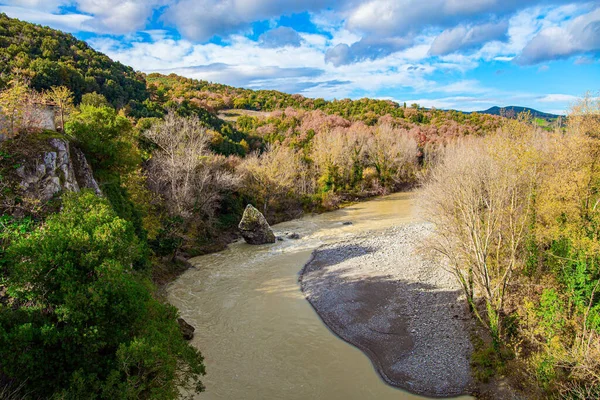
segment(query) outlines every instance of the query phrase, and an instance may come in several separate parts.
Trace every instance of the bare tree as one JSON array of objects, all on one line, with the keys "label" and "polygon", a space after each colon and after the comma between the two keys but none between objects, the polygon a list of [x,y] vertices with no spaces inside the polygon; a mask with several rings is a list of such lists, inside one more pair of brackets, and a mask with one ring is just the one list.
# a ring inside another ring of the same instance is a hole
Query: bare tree
[{"label": "bare tree", "polygon": [[[521,257],[532,207],[531,200],[537,177],[539,157],[534,148],[523,143],[523,135],[518,138],[507,135],[500,135],[483,139],[465,140],[447,148],[439,164],[435,166],[423,194],[424,208],[429,220],[435,224],[436,228],[429,245],[433,251],[444,256],[461,284],[471,308],[481,323],[489,329],[496,345],[500,342],[505,299],[514,272],[524,263]],[[477,296],[484,300],[487,319],[483,318],[475,302]]]},{"label": "bare tree", "polygon": [[208,132],[197,117],[186,118],[177,116],[174,112],[170,111],[165,117],[165,121],[155,125],[143,134],[158,147],[153,153],[148,168],[148,178],[151,188],[163,196],[170,212],[175,215],[179,215],[185,218],[190,218],[195,213],[199,213],[211,218],[223,192],[236,188],[240,182],[234,175],[223,168],[223,159],[215,156],[211,153],[209,147],[210,141]]}]

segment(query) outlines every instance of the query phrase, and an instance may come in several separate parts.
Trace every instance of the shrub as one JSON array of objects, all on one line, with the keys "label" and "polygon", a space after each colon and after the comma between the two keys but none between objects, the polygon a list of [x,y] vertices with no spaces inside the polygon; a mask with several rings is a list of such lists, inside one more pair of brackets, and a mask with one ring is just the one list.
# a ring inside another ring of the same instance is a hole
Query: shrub
[{"label": "shrub", "polygon": [[144,274],[132,268],[145,255],[130,223],[118,217],[105,199],[98,198],[92,192],[64,195],[63,211],[52,216],[40,227],[31,233],[15,239],[8,247],[7,284],[11,305],[0,305],[0,373],[25,385],[28,392],[41,397],[101,399],[173,399],[178,397],[180,386],[191,387],[196,391],[203,390],[199,378],[204,372],[201,355],[183,340],[176,322],[177,313],[174,307],[162,303],[152,296],[152,285]]}]

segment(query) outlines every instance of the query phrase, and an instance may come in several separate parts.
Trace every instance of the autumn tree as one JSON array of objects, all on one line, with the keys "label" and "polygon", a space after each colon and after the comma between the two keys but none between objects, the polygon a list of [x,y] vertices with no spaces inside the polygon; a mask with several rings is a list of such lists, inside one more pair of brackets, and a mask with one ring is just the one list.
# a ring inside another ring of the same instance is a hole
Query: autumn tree
[{"label": "autumn tree", "polygon": [[73,103],[73,94],[71,90],[65,86],[54,86],[49,90],[45,92],[46,98],[55,106],[58,111],[60,119],[60,128],[64,130],[65,122],[65,116],[67,116],[72,112],[74,108]]},{"label": "autumn tree", "polygon": [[[483,139],[465,140],[447,148],[441,160],[433,170],[422,197],[428,219],[435,224],[436,229],[428,244],[432,250],[443,257],[461,284],[472,310],[482,324],[488,328],[497,347],[501,343],[505,302],[513,278],[524,262],[524,248],[532,206],[532,200],[541,158],[535,148],[528,143],[532,138],[508,133]],[[483,298],[485,314],[481,313],[475,298]]]},{"label": "autumn tree", "polygon": [[368,152],[370,163],[375,167],[380,181],[383,186],[389,189],[394,189],[404,184],[413,183],[416,179],[418,149],[416,141],[412,138],[406,130],[396,129],[389,125],[382,125],[377,128],[370,138],[368,148]]},{"label": "autumn tree", "polygon": [[244,177],[247,189],[255,199],[261,202],[263,212],[265,216],[274,201],[281,200],[293,192],[297,196],[303,195],[302,190],[306,188],[306,168],[298,153],[287,147],[281,146],[271,146],[263,153],[256,152],[244,158],[238,168],[238,172]]},{"label": "autumn tree", "polygon": [[6,89],[0,92],[0,132],[10,138],[22,130],[26,130],[37,129],[43,126],[45,117],[43,110],[44,104],[46,100],[43,95],[30,89],[25,81],[19,78],[14,78]]}]

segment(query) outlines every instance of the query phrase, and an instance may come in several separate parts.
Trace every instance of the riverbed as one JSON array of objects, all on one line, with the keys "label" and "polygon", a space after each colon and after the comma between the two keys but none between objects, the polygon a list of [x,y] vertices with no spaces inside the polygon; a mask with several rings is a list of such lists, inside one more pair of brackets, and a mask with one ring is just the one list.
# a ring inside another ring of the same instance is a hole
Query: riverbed
[{"label": "riverbed", "polygon": [[203,380],[208,390],[197,398],[208,399],[396,399],[400,400],[425,398],[389,386],[378,375],[371,362],[361,351],[334,335],[322,321],[301,292],[298,282],[298,273],[310,258],[312,252],[321,245],[333,243],[364,233],[380,231],[419,220],[417,202],[412,194],[400,193],[353,205],[337,211],[278,224],[272,228],[280,236],[288,232],[297,232],[302,239],[279,242],[273,245],[251,246],[240,241],[221,252],[195,258],[189,261],[196,267],[187,271],[168,287],[168,298],[180,311],[183,318],[197,328],[192,344],[200,349],[205,358],[207,373]]}]

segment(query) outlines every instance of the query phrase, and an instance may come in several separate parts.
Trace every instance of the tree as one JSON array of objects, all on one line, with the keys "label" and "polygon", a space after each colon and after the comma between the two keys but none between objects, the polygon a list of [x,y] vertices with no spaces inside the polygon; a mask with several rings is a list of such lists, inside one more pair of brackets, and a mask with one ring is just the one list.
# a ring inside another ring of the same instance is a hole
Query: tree
[{"label": "tree", "polygon": [[252,194],[254,198],[262,203],[263,214],[267,215],[269,208],[275,200],[281,200],[287,195],[291,193],[301,194],[298,188],[305,177],[305,168],[298,154],[293,150],[284,146],[271,146],[266,151],[261,154],[256,152],[244,158],[238,169],[241,175],[245,177],[246,182],[245,189]]},{"label": "tree", "polygon": [[375,168],[382,186],[388,189],[394,189],[402,185],[411,183],[416,180],[417,158],[418,149],[416,141],[410,136],[406,130],[395,129],[389,125],[383,125],[378,127],[376,131],[371,135],[367,152],[371,163]]},{"label": "tree", "polygon": [[0,126],[2,133],[10,137],[14,136],[22,125],[25,115],[27,103],[27,96],[29,89],[23,81],[18,79],[14,79],[10,83],[8,88],[0,92]]},{"label": "tree", "polygon": [[81,105],[87,105],[97,107],[110,107],[110,105],[104,96],[94,91],[95,92],[87,93],[82,96]]},{"label": "tree", "polygon": [[137,232],[140,236],[144,236],[142,216],[131,199],[122,179],[140,167],[141,161],[141,154],[137,146],[137,139],[131,123],[122,113],[118,113],[112,108],[104,106],[98,107],[87,105],[80,105],[80,112],[72,116],[66,123],[65,132],[75,139],[75,144],[83,151],[90,163],[95,177],[103,191],[120,217],[133,222]]},{"label": "tree", "polygon": [[7,249],[8,271],[6,282],[12,305],[0,305],[0,370],[2,374],[23,384],[34,397],[108,399],[177,399],[181,387],[199,391],[203,389],[200,378],[204,373],[201,354],[184,341],[176,323],[177,313],[174,307],[160,302],[151,295],[152,286],[144,273],[134,268],[144,253],[130,223],[116,216],[107,201],[97,197],[92,192],[64,195],[62,211],[48,218],[45,224],[31,233],[15,238]]},{"label": "tree", "polygon": [[88,156],[95,174],[99,176],[101,181],[110,181],[114,174],[131,172],[140,162],[140,156],[134,144],[133,133],[133,127],[128,119],[111,108],[106,106],[98,107],[87,105],[81,105],[79,113],[66,123],[65,132],[76,139],[84,152]]},{"label": "tree", "polygon": [[[443,256],[461,284],[471,308],[481,323],[489,329],[497,350],[501,342],[505,301],[512,280],[524,262],[524,249],[532,208],[532,199],[539,171],[540,155],[530,143],[531,137],[506,134],[479,140],[466,140],[448,148],[441,161],[433,170],[423,196],[424,208],[430,221],[437,226],[429,244],[433,251]],[[486,318],[482,317],[476,303],[478,295],[484,300]]]},{"label": "tree", "polygon": [[65,116],[70,114],[74,110],[73,103],[73,95],[72,91],[68,88],[64,86],[54,86],[44,94],[50,102],[51,101],[58,110],[61,124],[60,125],[61,130],[64,130],[65,124]]},{"label": "tree", "polygon": [[171,214],[189,219],[197,212],[204,217],[211,218],[223,193],[232,190],[237,187],[239,180],[232,174],[223,168],[223,159],[212,155],[209,149],[210,137],[205,127],[197,117],[178,117],[172,109],[165,117],[164,122],[157,123],[144,132],[144,136],[153,142],[156,146],[148,165],[148,180],[152,189],[163,197]]}]

